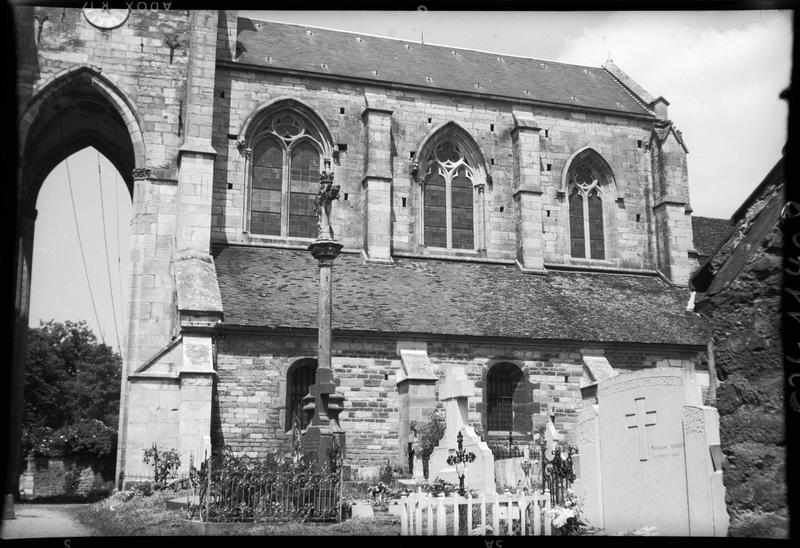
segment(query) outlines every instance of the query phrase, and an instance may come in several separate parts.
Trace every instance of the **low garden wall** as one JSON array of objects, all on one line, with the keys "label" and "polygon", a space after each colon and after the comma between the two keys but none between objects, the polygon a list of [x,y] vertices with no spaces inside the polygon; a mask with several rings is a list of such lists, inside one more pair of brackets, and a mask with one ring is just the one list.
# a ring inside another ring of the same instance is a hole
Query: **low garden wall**
[{"label": "low garden wall", "polygon": [[115,463],[113,459],[102,459],[77,455],[51,457],[28,457],[26,470],[22,474],[19,481],[20,499],[29,500],[53,497],[90,497],[94,495],[112,492],[114,483],[114,469]]}]

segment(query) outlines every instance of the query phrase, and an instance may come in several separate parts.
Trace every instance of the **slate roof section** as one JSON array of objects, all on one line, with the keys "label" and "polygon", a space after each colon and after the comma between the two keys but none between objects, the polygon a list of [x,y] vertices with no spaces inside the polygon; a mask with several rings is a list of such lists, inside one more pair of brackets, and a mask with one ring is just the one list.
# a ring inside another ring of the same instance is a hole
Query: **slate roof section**
[{"label": "slate roof section", "polygon": [[318,75],[350,77],[379,83],[405,84],[441,91],[449,90],[578,107],[597,108],[624,114],[654,117],[604,69],[433,45],[290,24],[254,20],[240,17],[238,21],[239,64],[299,71]]},{"label": "slate roof section", "polygon": [[732,225],[728,219],[724,219],[692,216],[693,241],[693,245],[698,254],[701,264],[726,240],[731,233],[733,229]]},{"label": "slate roof section", "polygon": [[[334,330],[536,339],[566,339],[582,341],[679,344],[706,344],[705,324],[698,316],[684,312],[690,291],[670,287],[658,277],[551,271],[547,276],[525,274],[513,265],[422,259],[396,258],[396,266],[364,264],[359,254],[341,254],[334,264]],[[223,302],[225,325],[276,328],[317,328],[318,284],[318,266],[308,251],[258,247],[230,246],[214,249],[213,253]]]}]

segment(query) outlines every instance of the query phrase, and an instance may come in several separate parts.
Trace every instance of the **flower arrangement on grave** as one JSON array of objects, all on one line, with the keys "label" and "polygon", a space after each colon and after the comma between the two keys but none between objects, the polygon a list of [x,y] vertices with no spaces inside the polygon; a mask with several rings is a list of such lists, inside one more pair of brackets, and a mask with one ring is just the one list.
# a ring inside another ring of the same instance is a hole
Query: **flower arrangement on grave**
[{"label": "flower arrangement on grave", "polygon": [[579,535],[583,532],[586,525],[581,519],[582,505],[576,494],[570,488],[562,504],[552,507],[547,516],[551,521],[556,536],[570,536]]}]

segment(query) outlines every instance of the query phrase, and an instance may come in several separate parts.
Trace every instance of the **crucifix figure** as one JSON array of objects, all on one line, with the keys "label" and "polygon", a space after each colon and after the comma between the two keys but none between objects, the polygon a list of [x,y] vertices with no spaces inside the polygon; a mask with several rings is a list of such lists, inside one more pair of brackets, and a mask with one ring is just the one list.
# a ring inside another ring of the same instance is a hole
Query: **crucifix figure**
[{"label": "crucifix figure", "polygon": [[656,411],[646,411],[645,402],[645,398],[637,398],[634,400],[635,408],[633,413],[625,415],[628,429],[636,429],[637,441],[639,449],[639,457],[640,461],[644,461],[648,460],[647,443],[647,432],[645,428],[655,426],[656,422]]},{"label": "crucifix figure", "polygon": [[333,184],[334,175],[330,167],[330,162],[326,158],[325,163],[325,169],[321,174],[318,194],[315,200],[315,205],[318,216],[318,239],[323,240],[334,240],[334,233],[330,223],[331,211],[331,205],[333,201],[338,199],[340,186]]}]

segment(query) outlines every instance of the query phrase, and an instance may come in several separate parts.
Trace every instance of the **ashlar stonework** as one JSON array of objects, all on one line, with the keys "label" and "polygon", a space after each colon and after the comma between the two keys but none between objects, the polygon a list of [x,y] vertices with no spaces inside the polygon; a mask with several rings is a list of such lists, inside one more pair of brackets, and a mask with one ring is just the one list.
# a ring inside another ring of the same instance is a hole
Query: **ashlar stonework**
[{"label": "ashlar stonework", "polygon": [[574,444],[585,362],[602,358],[621,375],[660,365],[703,368],[700,356],[708,341],[706,322],[687,310],[689,276],[704,245],[693,238],[685,142],[668,115],[666,99],[650,95],[612,63],[587,67],[492,54],[250,19],[233,11],[130,11],[121,26],[99,29],[79,8],[17,7],[20,171],[17,180],[20,229],[16,373],[23,364],[36,197],[45,175],[68,154],[91,145],[115,163],[132,196],[130,309],[121,401],[117,483],[147,477],[141,450],[154,444],[178,449],[183,465],[226,446],[253,457],[289,448],[288,419],[307,388],[294,373],[317,358],[317,270],[304,236],[321,172],[328,162],[341,191],[330,212],[331,227],[343,248],[333,273],[332,370],[345,407],[339,418],[347,437],[347,465],[354,475],[368,476],[387,463],[406,466],[411,421],[423,422],[438,403],[438,383],[450,366],[460,367],[476,389],[466,399],[467,420],[488,438],[525,440],[553,414],[556,428]]}]

